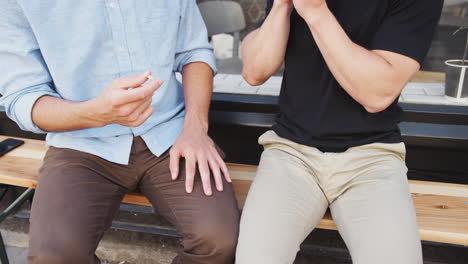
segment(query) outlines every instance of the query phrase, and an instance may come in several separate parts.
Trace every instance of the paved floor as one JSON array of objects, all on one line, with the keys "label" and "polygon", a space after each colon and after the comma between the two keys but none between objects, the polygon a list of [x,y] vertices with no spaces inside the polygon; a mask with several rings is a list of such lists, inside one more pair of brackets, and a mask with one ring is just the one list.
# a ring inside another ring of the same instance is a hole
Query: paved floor
[{"label": "paved floor", "polygon": [[14,247],[8,246],[7,249],[7,254],[9,258],[10,264],[24,264],[26,263],[27,253],[27,248]]},{"label": "paved floor", "polygon": [[[9,258],[10,264],[25,264],[27,259],[28,250],[27,248],[13,247],[8,246],[7,249],[7,253]],[[127,262],[123,261],[122,262],[118,262],[118,264],[127,264]],[[104,262],[103,264],[112,264],[110,263]]]}]

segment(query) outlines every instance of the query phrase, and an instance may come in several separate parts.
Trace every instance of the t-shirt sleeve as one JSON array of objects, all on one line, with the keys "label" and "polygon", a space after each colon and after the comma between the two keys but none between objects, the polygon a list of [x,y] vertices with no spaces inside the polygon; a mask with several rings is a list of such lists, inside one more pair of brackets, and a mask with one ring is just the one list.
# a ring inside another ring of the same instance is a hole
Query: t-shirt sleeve
[{"label": "t-shirt sleeve", "polygon": [[397,53],[412,58],[421,64],[426,56],[431,44],[435,30],[439,20],[443,6],[443,0],[394,0],[391,5],[382,23],[374,36],[371,40],[368,48],[372,50],[384,50]]}]

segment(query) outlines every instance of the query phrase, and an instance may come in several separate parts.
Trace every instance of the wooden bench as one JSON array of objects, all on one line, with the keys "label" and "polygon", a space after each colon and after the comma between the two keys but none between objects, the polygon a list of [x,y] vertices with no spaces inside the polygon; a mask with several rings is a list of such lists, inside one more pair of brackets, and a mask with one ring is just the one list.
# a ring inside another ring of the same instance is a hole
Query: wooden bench
[{"label": "wooden bench", "polygon": [[[415,205],[422,240],[427,241],[468,246],[468,185],[451,184],[417,181],[410,181],[411,189]],[[40,140],[20,139],[26,142],[25,144],[0,158],[0,184],[4,184],[35,189],[38,179],[38,172],[47,149],[45,142]],[[237,164],[228,164],[233,181],[235,192],[241,208],[244,204],[251,182],[255,176],[256,166]],[[123,203],[147,206],[151,206],[148,200],[139,193],[129,193],[124,198]],[[317,227],[321,229],[336,230],[336,226],[328,213]],[[8,137],[0,136],[0,142]]]}]

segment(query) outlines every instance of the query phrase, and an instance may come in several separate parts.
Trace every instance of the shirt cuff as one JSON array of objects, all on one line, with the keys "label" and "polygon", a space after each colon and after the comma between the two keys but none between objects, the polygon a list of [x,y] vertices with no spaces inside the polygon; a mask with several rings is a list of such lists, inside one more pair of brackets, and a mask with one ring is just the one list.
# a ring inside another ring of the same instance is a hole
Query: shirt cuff
[{"label": "shirt cuff", "polygon": [[43,96],[48,96],[59,97],[59,95],[55,93],[42,91],[41,92],[37,91],[39,92],[30,93],[22,95],[15,103],[13,107],[13,113],[8,113],[8,116],[17,123],[20,128],[25,131],[29,131],[35,133],[48,133],[41,129],[33,122],[32,117],[32,111],[35,104],[38,99]]},{"label": "shirt cuff", "polygon": [[200,50],[185,53],[183,54],[179,54],[176,59],[176,65],[178,65],[177,72],[182,72],[183,67],[188,64],[195,62],[203,62],[209,65],[212,69],[215,75],[217,74],[218,70],[216,66],[216,60],[212,50],[210,49],[198,49]]}]

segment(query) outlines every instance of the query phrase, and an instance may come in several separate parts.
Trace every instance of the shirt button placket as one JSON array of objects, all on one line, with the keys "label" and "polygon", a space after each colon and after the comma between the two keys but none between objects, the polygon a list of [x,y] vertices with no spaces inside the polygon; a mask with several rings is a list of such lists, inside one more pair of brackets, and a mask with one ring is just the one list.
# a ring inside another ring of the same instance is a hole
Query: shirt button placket
[{"label": "shirt button placket", "polygon": [[127,47],[125,27],[124,19],[120,10],[121,6],[117,0],[107,0],[106,4],[108,11],[110,23],[110,26],[112,30],[113,43],[115,43],[114,50],[117,54],[116,55],[121,73],[124,72],[129,72],[131,69],[131,61],[129,55],[127,51]]}]

